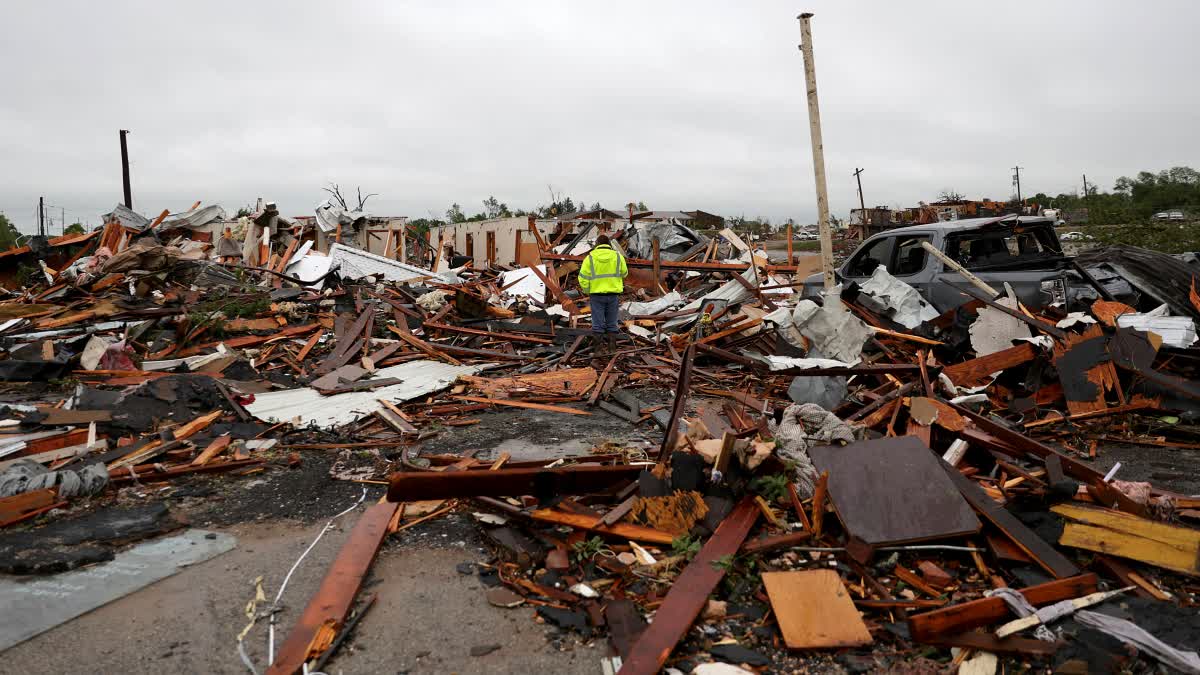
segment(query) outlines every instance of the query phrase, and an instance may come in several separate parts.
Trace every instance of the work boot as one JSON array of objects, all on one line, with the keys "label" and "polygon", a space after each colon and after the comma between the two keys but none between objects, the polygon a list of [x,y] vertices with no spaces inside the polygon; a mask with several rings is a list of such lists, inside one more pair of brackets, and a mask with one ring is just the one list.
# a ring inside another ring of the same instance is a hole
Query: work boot
[{"label": "work boot", "polygon": [[606,337],[603,334],[593,333],[591,337],[591,341],[593,349],[593,356],[605,356],[607,352],[607,344],[604,338]]},{"label": "work boot", "polygon": [[614,333],[609,333],[605,335],[605,340],[608,350],[608,354],[614,354],[617,350],[617,342],[618,336]]}]

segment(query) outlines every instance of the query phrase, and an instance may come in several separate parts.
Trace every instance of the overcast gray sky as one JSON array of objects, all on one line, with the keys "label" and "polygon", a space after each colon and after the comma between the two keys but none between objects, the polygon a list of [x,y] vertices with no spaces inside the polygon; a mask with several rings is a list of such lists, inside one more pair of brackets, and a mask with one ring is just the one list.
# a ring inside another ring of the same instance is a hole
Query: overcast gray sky
[{"label": "overcast gray sky", "polygon": [[455,200],[470,214],[491,193],[514,209],[549,202],[548,185],[575,199],[617,208],[634,199],[655,207],[815,222],[815,203],[797,13],[811,10],[832,209],[842,218],[858,202],[851,171],[862,166],[867,204],[914,205],[949,187],[973,197],[1004,198],[1011,193],[1011,166],[1021,164],[1024,193],[1078,190],[1081,173],[1108,190],[1117,176],[1200,162],[1200,97],[1194,41],[1200,3],[1185,0],[1142,3],[1084,2],[620,2],[112,2],[47,2],[7,5],[0,42],[0,209],[24,229],[32,226],[38,195],[67,210],[67,221],[97,219],[121,198],[117,129],[129,128],[135,208],[149,215],[184,209],[197,199],[234,210],[260,196],[276,200],[287,215],[310,214],[329,181],[378,193],[367,209],[379,215],[439,216]]}]

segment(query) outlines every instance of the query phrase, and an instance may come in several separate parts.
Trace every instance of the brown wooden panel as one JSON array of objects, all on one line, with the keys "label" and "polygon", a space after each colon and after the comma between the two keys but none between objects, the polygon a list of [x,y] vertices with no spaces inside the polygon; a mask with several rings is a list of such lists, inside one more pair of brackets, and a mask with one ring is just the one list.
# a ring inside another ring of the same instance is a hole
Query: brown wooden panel
[{"label": "brown wooden panel", "polygon": [[763,573],[762,579],[786,645],[792,649],[843,647],[870,644],[872,638],[837,572],[829,569]]},{"label": "brown wooden panel", "polygon": [[839,517],[849,533],[874,546],[966,535],[976,533],[982,525],[954,485],[939,469],[939,460],[927,446],[915,437],[906,436],[861,442],[842,447],[824,446],[811,449],[810,456],[818,470],[829,473],[829,494]]}]

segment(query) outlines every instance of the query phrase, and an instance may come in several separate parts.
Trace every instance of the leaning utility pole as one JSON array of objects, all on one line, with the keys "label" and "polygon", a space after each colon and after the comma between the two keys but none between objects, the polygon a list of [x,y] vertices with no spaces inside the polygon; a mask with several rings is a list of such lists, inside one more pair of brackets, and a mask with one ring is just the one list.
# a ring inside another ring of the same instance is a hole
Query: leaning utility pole
[{"label": "leaning utility pole", "polygon": [[1021,209],[1023,210],[1023,202],[1021,194],[1020,179],[1020,170],[1022,167],[1017,166],[1013,167],[1014,173],[1015,171],[1013,180],[1016,186],[1018,201]]},{"label": "leaning utility pole", "polygon": [[127,208],[132,209],[131,185],[130,180],[129,163],[126,137],[129,131],[121,129],[119,133],[121,156],[123,187],[124,204]]},{"label": "leaning utility pole", "polygon": [[863,220],[863,238],[866,239],[866,204],[863,200],[863,169],[858,168],[854,168],[854,180],[858,180],[858,211],[859,215]]},{"label": "leaning utility pole", "polygon": [[1085,203],[1087,202],[1089,193],[1088,190],[1088,185],[1086,177],[1086,173],[1082,175],[1083,183],[1083,195]]},{"label": "leaning utility pole", "polygon": [[818,224],[821,247],[821,266],[826,290],[832,288],[835,283],[830,223],[819,109],[810,23],[813,13],[804,13],[798,16],[800,22],[801,40],[800,49],[803,54],[810,128],[810,139],[812,150],[819,222]]}]

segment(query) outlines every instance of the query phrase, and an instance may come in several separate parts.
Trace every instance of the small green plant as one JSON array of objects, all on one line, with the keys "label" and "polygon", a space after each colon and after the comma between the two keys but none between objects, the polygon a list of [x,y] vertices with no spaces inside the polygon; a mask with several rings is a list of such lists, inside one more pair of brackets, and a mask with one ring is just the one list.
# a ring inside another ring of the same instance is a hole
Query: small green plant
[{"label": "small green plant", "polygon": [[728,554],[721,557],[711,563],[713,567],[722,571],[727,574],[734,572],[737,559],[735,554]]},{"label": "small green plant", "polygon": [[701,543],[699,539],[690,535],[683,535],[673,539],[671,545],[671,553],[675,556],[682,556],[689,561],[697,555],[701,547]]},{"label": "small green plant", "polygon": [[577,542],[572,547],[572,560],[577,563],[582,563],[592,559],[596,555],[606,548],[603,538],[597,537],[593,537],[589,539]]},{"label": "small green plant", "polygon": [[751,489],[769,502],[773,502],[783,498],[788,495],[788,491],[789,477],[784,473],[775,474],[757,477],[751,483]]},{"label": "small green plant", "polygon": [[[721,557],[711,563],[713,567],[724,572],[724,576],[722,580],[722,586],[726,596],[732,596],[744,583],[753,579],[757,576],[757,562],[752,556],[741,556],[734,554],[730,554]],[[755,587],[760,584],[750,584]]]}]

